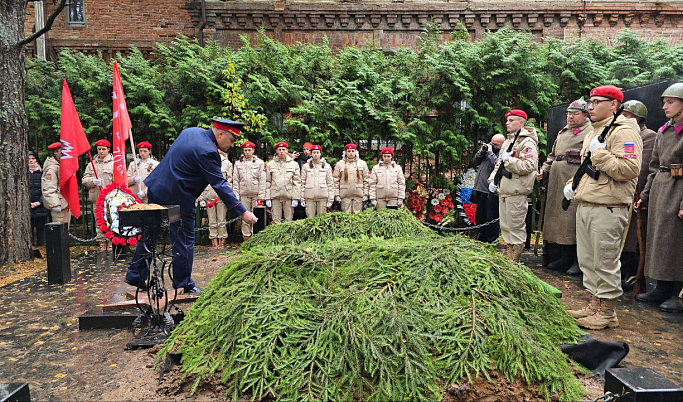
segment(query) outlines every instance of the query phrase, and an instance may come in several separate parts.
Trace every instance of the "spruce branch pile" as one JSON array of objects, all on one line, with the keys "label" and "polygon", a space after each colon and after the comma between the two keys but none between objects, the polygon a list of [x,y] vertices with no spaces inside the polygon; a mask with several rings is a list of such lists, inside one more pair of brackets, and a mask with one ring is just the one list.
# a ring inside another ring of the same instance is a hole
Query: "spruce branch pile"
[{"label": "spruce branch pile", "polygon": [[[159,356],[163,360],[168,353],[181,353],[182,372],[195,379],[193,391],[204,379],[217,378],[227,387],[227,396],[235,400],[245,395],[257,399],[273,397],[283,400],[441,400],[443,386],[499,370],[510,379],[521,378],[528,384],[537,384],[543,396],[565,400],[578,400],[583,392],[570,363],[555,345],[576,342],[582,335],[560,304],[525,267],[511,263],[488,246],[462,236],[440,237],[428,233],[416,237],[416,221],[411,215],[385,211],[364,213],[353,217],[341,214],[325,214],[318,218],[272,226],[251,240],[251,248],[232,260],[211,282],[166,343]],[[355,236],[346,238],[309,228],[315,224],[333,231],[340,222],[355,224]],[[401,232],[401,226],[410,236],[385,238],[375,236],[381,231]],[[273,245],[263,240],[270,233]],[[391,222],[379,222],[391,214]]]}]

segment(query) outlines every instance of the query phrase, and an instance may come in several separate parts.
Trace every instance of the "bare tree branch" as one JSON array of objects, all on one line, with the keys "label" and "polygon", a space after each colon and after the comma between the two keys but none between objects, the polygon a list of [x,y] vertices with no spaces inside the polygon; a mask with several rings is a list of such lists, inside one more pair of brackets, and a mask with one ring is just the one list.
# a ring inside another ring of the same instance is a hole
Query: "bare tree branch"
[{"label": "bare tree branch", "polygon": [[45,33],[50,30],[56,18],[66,6],[68,0],[61,0],[58,6],[54,11],[47,20],[45,26],[40,30],[34,33],[30,36],[16,43],[14,46],[19,47],[26,45],[32,42]]}]

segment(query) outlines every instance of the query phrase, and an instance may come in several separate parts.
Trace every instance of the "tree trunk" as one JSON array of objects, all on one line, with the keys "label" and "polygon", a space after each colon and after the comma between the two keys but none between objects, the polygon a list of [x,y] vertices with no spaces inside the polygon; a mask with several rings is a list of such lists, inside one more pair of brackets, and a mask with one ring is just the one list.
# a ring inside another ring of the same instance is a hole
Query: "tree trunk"
[{"label": "tree trunk", "polygon": [[25,64],[23,47],[14,45],[24,37],[24,14],[27,0],[0,0],[0,266],[30,259],[30,218],[28,188],[28,161],[27,138],[28,126],[24,100]]}]

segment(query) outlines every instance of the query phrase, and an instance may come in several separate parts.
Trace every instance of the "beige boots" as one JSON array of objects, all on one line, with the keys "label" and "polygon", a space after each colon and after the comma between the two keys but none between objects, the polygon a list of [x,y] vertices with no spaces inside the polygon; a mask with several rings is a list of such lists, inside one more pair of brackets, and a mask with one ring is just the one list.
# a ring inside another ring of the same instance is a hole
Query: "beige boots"
[{"label": "beige boots", "polygon": [[619,325],[615,307],[616,305],[616,299],[603,299],[590,296],[588,304],[581,309],[577,310],[569,310],[568,313],[573,317],[577,319],[577,324],[581,327],[596,330],[618,327]]},{"label": "beige boots", "polygon": [[506,244],[505,248],[506,247],[504,255],[514,262],[520,263],[520,258],[524,248],[524,244],[516,244],[514,245]]},{"label": "beige boots", "polygon": [[212,248],[215,249],[219,248],[218,247],[218,239],[214,238],[212,239],[211,240],[212,244]]}]

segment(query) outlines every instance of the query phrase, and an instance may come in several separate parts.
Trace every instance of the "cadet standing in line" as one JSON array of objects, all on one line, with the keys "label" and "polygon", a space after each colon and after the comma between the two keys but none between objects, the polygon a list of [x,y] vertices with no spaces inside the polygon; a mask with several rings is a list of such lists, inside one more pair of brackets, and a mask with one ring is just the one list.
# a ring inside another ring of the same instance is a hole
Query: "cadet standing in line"
[{"label": "cadet standing in line", "polygon": [[405,197],[405,178],[401,166],[392,160],[394,150],[390,147],[386,147],[381,150],[382,161],[373,167],[369,182],[369,197],[373,205],[375,205],[377,210],[389,208],[400,208],[403,204]]},{"label": "cadet standing in line", "polygon": [[335,166],[333,173],[335,200],[341,203],[341,209],[343,212],[355,214],[362,211],[363,203],[368,200],[369,186],[369,170],[367,164],[357,156],[357,146],[351,142],[345,146],[345,156]]},{"label": "cadet standing in line", "polygon": [[[243,154],[235,164],[233,171],[233,189],[236,196],[249,212],[253,212],[253,208],[257,205],[258,201],[264,199],[266,191],[266,167],[264,161],[257,157],[254,153],[256,146],[253,142],[247,141],[241,145]],[[253,234],[253,224],[247,222],[242,219],[241,229],[244,241],[247,241]]]},{"label": "cadet standing in line", "polygon": [[[492,193],[498,190],[499,196],[499,207],[501,234],[506,245],[506,256],[518,263],[526,241],[526,218],[528,206],[527,196],[532,192],[538,163],[538,139],[534,127],[524,127],[527,120],[527,115],[524,111],[517,109],[512,109],[505,114],[508,137],[502,145],[499,159],[488,180],[489,184],[489,189]],[[511,173],[511,178],[503,176],[498,187],[493,181],[501,166]],[[513,147],[511,152],[506,151],[511,143]]]},{"label": "cadet standing in line", "polygon": [[581,154],[584,159],[590,151],[593,166],[600,172],[597,180],[586,174],[581,179],[576,190],[572,190],[571,182],[565,186],[565,197],[578,203],[576,214],[577,248],[580,267],[583,273],[583,285],[590,294],[588,302],[583,308],[567,312],[576,319],[579,326],[595,330],[619,326],[616,311],[616,298],[622,294],[619,257],[621,242],[628,217],[628,208],[632,201],[641,164],[642,145],[636,120],[619,116],[602,143],[597,138],[609,124],[624,98],[622,91],[610,84],[591,89],[588,110],[593,122],[593,133],[585,137]]},{"label": "cadet standing in line", "polygon": [[276,144],[276,155],[266,166],[266,205],[272,208],[273,223],[278,223],[282,222],[284,212],[284,221],[293,221],[293,208],[297,207],[301,198],[300,177],[300,171],[299,166],[288,153],[288,144],[285,142],[280,142]]},{"label": "cadet standing in line", "polygon": [[61,142],[54,142],[47,147],[51,154],[47,157],[43,167],[43,172],[41,180],[42,191],[45,207],[51,211],[52,222],[59,223],[70,223],[71,213],[66,200],[61,194],[59,180],[59,176],[61,152]]},{"label": "cadet standing in line", "polygon": [[331,207],[334,197],[332,170],[330,165],[321,157],[322,149],[320,145],[312,145],[310,149],[311,151],[311,158],[302,166],[301,177],[303,192],[303,198],[301,203],[306,209],[306,216],[310,218],[326,212],[326,208]]},{"label": "cadet standing in line", "polygon": [[660,303],[659,309],[666,312],[682,312],[683,308],[679,297],[683,283],[683,254],[680,250],[683,237],[683,83],[674,83],[662,93],[663,109],[669,121],[659,129],[655,142],[650,165],[650,173],[645,186],[636,205],[638,209],[648,206],[648,247],[645,257],[645,276],[657,281],[656,288],[636,297],[638,301]]},{"label": "cadet standing in line", "polygon": [[576,204],[571,204],[570,209],[566,212],[562,210],[561,205],[564,196],[563,191],[566,184],[575,174],[581,162],[580,152],[582,147],[584,138],[593,131],[588,115],[587,104],[583,97],[571,103],[567,109],[566,116],[567,125],[560,130],[551,151],[542,167],[542,171],[537,174],[537,178],[540,182],[545,175],[549,178],[547,191],[543,233],[544,240],[560,248],[561,258],[547,265],[549,269],[565,271],[570,275],[581,275],[576,254]]},{"label": "cadet standing in line", "polygon": [[[94,143],[97,149],[97,154],[92,163],[87,164],[83,177],[82,182],[89,190],[88,198],[90,202],[96,203],[102,188],[113,182],[113,156],[109,153],[110,143],[106,139],[101,139]],[[98,242],[101,250],[106,250],[107,246],[107,241],[102,232],[98,230],[96,236]],[[93,163],[95,167],[95,171],[93,170]],[[97,171],[97,177],[94,176]]]},{"label": "cadet standing in line", "polygon": [[[635,100],[631,100],[624,103],[624,109],[622,113],[625,117],[636,119],[640,128],[640,134],[643,145],[643,152],[641,161],[641,165],[634,196],[634,202],[638,201],[647,181],[647,178],[650,172],[650,163],[655,140],[657,133],[645,126],[648,112],[646,107],[642,102]],[[641,221],[643,225],[643,241],[646,242],[647,214],[646,210],[640,211],[634,208],[625,243],[620,259],[621,265],[622,290],[631,290],[634,285],[628,278],[636,277],[639,257],[637,253],[638,249],[637,230],[637,214],[640,214]]]},{"label": "cadet standing in line", "polygon": [[128,185],[133,192],[138,196],[143,203],[147,203],[147,187],[144,183],[144,181],[152,171],[160,163],[151,156],[151,143],[144,141],[137,144],[139,160],[130,162],[130,163],[127,169]]},{"label": "cadet standing in line", "polygon": [[[209,239],[211,239],[213,249],[223,249],[225,241],[227,238],[227,228],[226,224],[227,208],[218,196],[216,192],[211,185],[207,185],[204,191],[200,195],[197,200],[200,206],[206,208],[209,225]],[[229,187],[233,187],[232,179],[233,173],[233,165],[229,160],[227,154],[219,149],[218,151],[221,158],[221,171],[228,184]]]}]

